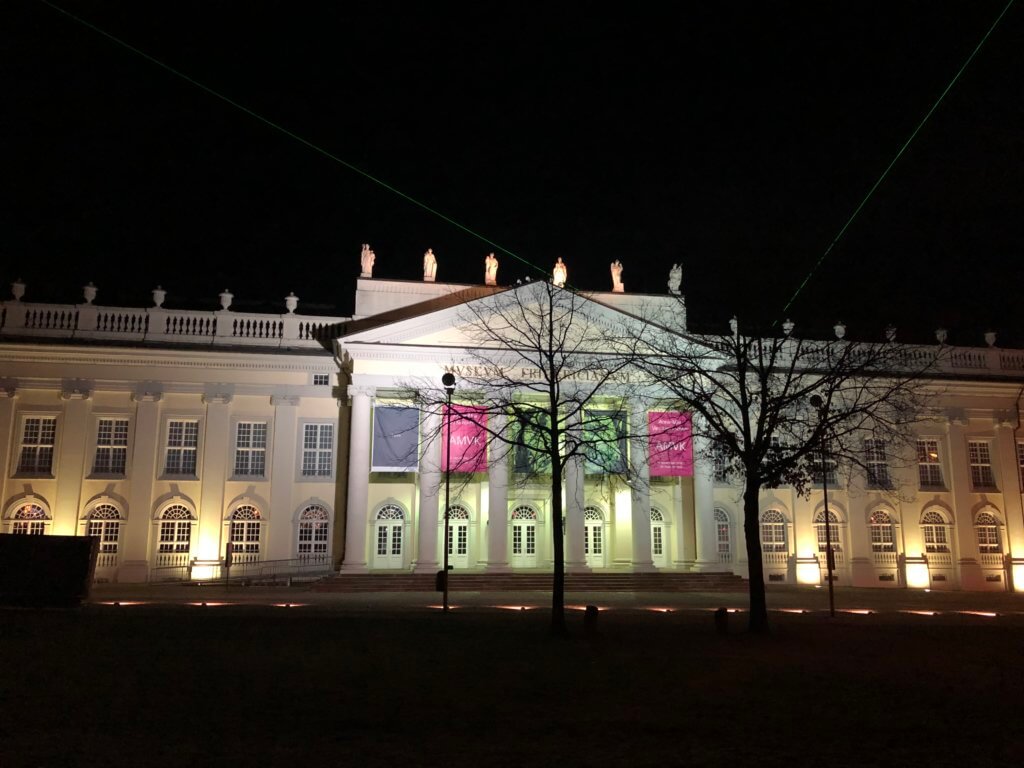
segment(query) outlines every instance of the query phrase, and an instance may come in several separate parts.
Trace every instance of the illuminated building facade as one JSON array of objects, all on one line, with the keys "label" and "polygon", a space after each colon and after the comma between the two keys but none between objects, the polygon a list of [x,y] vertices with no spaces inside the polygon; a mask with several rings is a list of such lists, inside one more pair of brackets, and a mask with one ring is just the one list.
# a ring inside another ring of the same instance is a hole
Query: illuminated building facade
[{"label": "illuminated building facade", "polygon": [[[97,579],[125,582],[178,578],[201,579],[220,574],[230,542],[234,572],[436,572],[443,557],[441,442],[421,439],[433,426],[415,412],[407,387],[413,379],[439,381],[443,371],[458,368],[460,307],[497,290],[497,287],[359,278],[353,318],[298,315],[295,296],[285,298],[286,313],[274,315],[233,312],[227,291],[217,311],[166,310],[160,289],[147,309],[96,306],[96,288],[87,287],[82,305],[44,305],[23,301],[25,287],[17,282],[0,318],[0,534],[91,535],[101,538]],[[829,479],[829,507],[838,585],[979,590],[1024,589],[1024,437],[1019,428],[1019,397],[1024,371],[1024,352],[988,347],[953,349],[942,419],[920,425],[916,462],[891,462],[883,445],[875,446],[869,481],[847,488],[838,475]],[[637,491],[582,471],[566,476],[566,563],[569,571],[727,571],[747,575],[740,491],[698,450],[690,471],[665,475],[648,466],[649,484]],[[458,483],[450,511],[449,559],[455,569],[492,573],[551,569],[551,492],[543,482],[517,482],[515,465],[487,460]],[[761,492],[761,532],[766,581],[821,584],[824,572],[824,509],[821,488],[802,498],[786,487]],[[396,462],[373,437],[387,420],[409,419],[418,455],[412,464]],[[680,300],[614,291],[593,295],[605,313],[632,312],[643,304]]]}]

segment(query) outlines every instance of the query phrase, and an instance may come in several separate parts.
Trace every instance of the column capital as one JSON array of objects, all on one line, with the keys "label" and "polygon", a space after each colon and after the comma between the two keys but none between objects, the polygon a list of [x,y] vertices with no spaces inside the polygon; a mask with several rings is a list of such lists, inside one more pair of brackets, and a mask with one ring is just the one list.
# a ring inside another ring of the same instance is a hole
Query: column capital
[{"label": "column capital", "polygon": [[202,399],[203,404],[209,405],[212,404],[230,404],[234,396],[230,393],[224,392],[210,392],[203,394]]},{"label": "column capital", "polygon": [[349,397],[362,396],[373,397],[376,393],[376,387],[372,386],[352,384],[348,385],[347,393]]},{"label": "column capital", "polygon": [[131,399],[136,402],[158,402],[162,400],[163,394],[161,391],[149,390],[139,390],[132,393]]},{"label": "column capital", "polygon": [[300,403],[300,397],[291,395],[272,395],[270,401],[272,406],[298,406]]},{"label": "column capital", "polygon": [[17,391],[17,384],[16,380],[10,379],[2,379],[0,382],[0,399],[15,398]]},{"label": "column capital", "polygon": [[91,387],[91,382],[80,380],[67,380],[62,383],[61,400],[89,400],[92,394]]}]

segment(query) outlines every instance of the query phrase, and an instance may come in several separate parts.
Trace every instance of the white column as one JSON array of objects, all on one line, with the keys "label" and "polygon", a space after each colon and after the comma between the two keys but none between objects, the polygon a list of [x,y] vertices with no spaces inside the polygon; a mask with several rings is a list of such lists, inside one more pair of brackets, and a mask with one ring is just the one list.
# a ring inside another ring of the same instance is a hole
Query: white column
[{"label": "white column", "polygon": [[[12,494],[12,488],[8,486],[12,482],[9,476],[10,472],[7,468],[11,467],[11,448],[14,443],[13,434],[15,427],[14,414],[15,410],[16,384],[11,380],[0,380],[0,499],[9,499]],[[6,511],[0,508],[0,512]],[[4,531],[0,527],[0,532]]]},{"label": "white column", "polygon": [[87,451],[90,390],[67,385],[60,396],[65,403],[59,438],[60,450],[54,461],[57,482],[53,510],[53,523],[52,532],[56,535],[74,535],[78,533],[79,506],[83,479],[86,473],[85,464]]},{"label": "white column", "polygon": [[[487,531],[487,571],[509,571],[507,542],[508,532],[508,453],[511,449],[500,441],[494,441],[489,448],[488,467],[488,503],[489,509]],[[507,417],[503,415],[490,416],[490,427],[497,434],[504,434],[507,424]]]},{"label": "white column", "polygon": [[696,567],[698,571],[719,570],[717,546],[717,527],[714,520],[714,469],[711,449],[708,440],[694,436],[694,493],[696,556]]},{"label": "white column", "polygon": [[[1004,553],[1019,559],[1024,555],[1024,515],[1019,474],[1020,470],[1016,452],[1017,448],[1014,431],[1015,415],[1011,412],[1003,415],[997,424],[994,462],[998,463],[997,476],[1001,478],[1006,532],[1006,541],[1002,542]],[[1019,591],[1024,590],[1024,584],[1014,583],[1014,590]]]},{"label": "white column", "polygon": [[205,393],[202,399],[207,408],[202,450],[202,455],[198,550],[192,553],[200,560],[219,560],[224,555],[225,485],[227,470],[228,445],[230,430],[229,405],[232,399],[232,394],[221,392]]},{"label": "white column", "polygon": [[270,477],[269,518],[266,540],[266,559],[289,559],[297,556],[296,527],[294,517],[297,512],[293,507],[292,493],[294,486],[293,479],[298,465],[297,454],[297,407],[301,400],[295,396],[272,396],[271,401],[274,411],[272,434]]},{"label": "white column", "polygon": [[954,550],[958,558],[954,563],[960,587],[969,590],[982,590],[985,585],[977,555],[977,545],[973,530],[972,510],[974,499],[970,475],[969,457],[967,447],[966,418],[956,412],[950,422],[949,433],[950,462],[954,506]]},{"label": "white column", "polygon": [[154,480],[157,474],[158,446],[160,431],[160,408],[161,392],[143,391],[133,394],[132,398],[135,402],[132,454],[128,465],[129,481],[127,520],[122,535],[124,559],[117,575],[118,582],[144,582],[148,576],[148,561],[150,553],[150,535],[154,528],[153,489]]},{"label": "white column", "polygon": [[439,414],[424,413],[422,423],[424,451],[421,461],[418,479],[419,487],[418,510],[418,552],[414,567],[415,572],[434,572],[440,569],[439,562],[439,523],[441,511],[441,503],[440,495],[443,491],[442,462],[442,432]]},{"label": "white column", "polygon": [[[565,566],[567,572],[578,572],[587,570],[584,548],[584,481],[585,477],[584,458],[578,455],[567,460],[565,467],[565,502],[564,509],[566,518],[565,535],[566,548]],[[576,435],[580,429],[580,418],[578,413],[568,426],[570,433]]]},{"label": "white column", "polygon": [[365,571],[367,567],[367,546],[368,484],[370,467],[371,417],[371,399],[373,388],[350,385],[348,391],[351,401],[347,500],[345,514],[346,533],[344,559],[340,569],[348,571]]},{"label": "white column", "polygon": [[647,449],[648,423],[647,409],[640,403],[633,402],[630,409],[630,431],[632,435],[630,442],[630,458],[632,473],[636,481],[631,491],[631,516],[633,545],[632,560],[631,564],[634,571],[653,571],[654,567],[651,553],[649,473],[649,457]]}]

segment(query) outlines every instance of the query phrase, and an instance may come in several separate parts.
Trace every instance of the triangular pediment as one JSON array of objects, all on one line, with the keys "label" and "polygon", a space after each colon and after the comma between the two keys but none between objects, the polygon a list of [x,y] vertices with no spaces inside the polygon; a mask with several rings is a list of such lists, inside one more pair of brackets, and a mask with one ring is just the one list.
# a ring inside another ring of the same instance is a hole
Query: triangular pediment
[{"label": "triangular pediment", "polygon": [[[467,348],[493,345],[482,338],[477,326],[488,321],[488,317],[518,304],[528,307],[547,301],[551,285],[537,281],[507,288],[473,292],[459,291],[444,297],[407,306],[348,324],[337,341],[341,349],[369,345],[395,345],[416,347]],[[553,289],[558,291],[565,290],[583,324],[610,328],[621,327],[623,323],[644,313],[645,309],[660,304],[678,302],[674,297],[631,295],[627,301],[619,295],[574,293],[564,289]],[[608,298],[625,307],[611,305]]]}]

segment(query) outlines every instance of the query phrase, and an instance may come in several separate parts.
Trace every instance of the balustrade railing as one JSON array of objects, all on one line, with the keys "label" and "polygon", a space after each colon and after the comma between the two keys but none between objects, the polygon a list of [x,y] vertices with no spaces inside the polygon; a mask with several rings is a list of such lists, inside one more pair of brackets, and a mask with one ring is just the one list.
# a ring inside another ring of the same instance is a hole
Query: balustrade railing
[{"label": "balustrade railing", "polygon": [[10,301],[0,303],[0,336],[38,336],[86,339],[185,343],[200,341],[205,344],[287,347],[321,347],[339,334],[341,325],[350,318],[341,317],[305,317],[290,313],[277,315],[227,311],[168,310],[162,307],[134,308],[103,307],[94,305],[49,305]]}]

